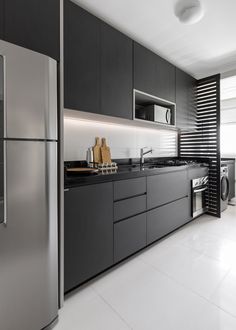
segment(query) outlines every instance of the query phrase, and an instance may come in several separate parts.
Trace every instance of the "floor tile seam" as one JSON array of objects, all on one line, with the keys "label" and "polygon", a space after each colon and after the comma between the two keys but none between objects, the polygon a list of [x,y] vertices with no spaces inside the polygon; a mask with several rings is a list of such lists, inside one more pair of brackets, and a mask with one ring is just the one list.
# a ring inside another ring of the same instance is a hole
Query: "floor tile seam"
[{"label": "floor tile seam", "polygon": [[198,250],[190,246],[186,245],[183,243],[181,243],[181,245],[187,248],[188,248],[193,251],[199,253],[201,257],[204,256],[214,261],[216,261],[229,268],[228,271],[230,271],[233,267],[232,265],[228,265],[228,267],[225,263],[224,265],[224,262],[219,259],[218,259],[215,257],[211,256],[205,252],[201,252]]},{"label": "floor tile seam", "polygon": [[114,312],[119,318],[130,330],[134,330],[134,328],[132,328],[132,327],[122,315],[107,301],[105,297],[101,294],[93,287],[92,288],[92,289],[97,296]]},{"label": "floor tile seam", "polygon": [[163,275],[167,277],[173,282],[187,291],[188,291],[195,295],[196,296],[200,297],[203,300],[209,304],[214,306],[226,313],[228,314],[236,319],[236,315],[234,315],[231,313],[225,310],[221,307],[217,305],[217,304],[210,300],[210,297],[212,297],[212,293],[209,298],[206,297],[202,295],[198,292],[185,285],[177,279],[169,274],[161,270],[154,265],[150,264],[147,262],[146,262],[147,264]]},{"label": "floor tile seam", "polygon": [[212,294],[211,294],[209,299],[211,299],[219,288],[220,288],[221,285],[227,276],[228,276],[232,269],[232,267],[231,267],[224,276],[219,283],[215,289]]}]

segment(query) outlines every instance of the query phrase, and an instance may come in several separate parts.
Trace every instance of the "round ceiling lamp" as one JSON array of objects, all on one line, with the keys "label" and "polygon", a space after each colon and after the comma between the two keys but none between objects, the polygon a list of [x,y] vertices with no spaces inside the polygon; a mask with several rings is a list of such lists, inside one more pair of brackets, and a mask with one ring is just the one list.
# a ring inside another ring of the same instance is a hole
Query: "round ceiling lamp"
[{"label": "round ceiling lamp", "polygon": [[199,0],[180,0],[176,3],[175,8],[175,14],[181,23],[188,24],[194,24],[200,21],[203,17],[205,13],[203,6]]}]

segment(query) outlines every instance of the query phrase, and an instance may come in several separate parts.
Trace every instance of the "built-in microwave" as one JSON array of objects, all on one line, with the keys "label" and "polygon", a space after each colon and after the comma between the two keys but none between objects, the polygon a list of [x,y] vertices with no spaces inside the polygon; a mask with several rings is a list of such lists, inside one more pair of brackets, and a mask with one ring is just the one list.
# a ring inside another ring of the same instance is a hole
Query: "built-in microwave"
[{"label": "built-in microwave", "polygon": [[137,118],[161,124],[169,125],[173,125],[174,123],[173,113],[171,108],[154,104],[148,106],[146,106],[136,110],[136,118]]}]

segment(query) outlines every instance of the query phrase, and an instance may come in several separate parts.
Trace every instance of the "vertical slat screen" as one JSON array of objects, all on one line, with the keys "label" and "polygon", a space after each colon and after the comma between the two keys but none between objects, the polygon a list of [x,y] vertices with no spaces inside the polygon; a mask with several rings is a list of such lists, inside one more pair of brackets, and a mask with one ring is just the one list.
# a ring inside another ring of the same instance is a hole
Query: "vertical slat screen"
[{"label": "vertical slat screen", "polygon": [[189,130],[181,131],[179,138],[179,156],[186,158],[195,158],[207,159],[209,162],[209,187],[207,204],[208,202],[208,213],[215,216],[220,217],[220,168],[221,164],[220,151],[220,75],[215,75],[197,81],[195,92],[194,122]]}]

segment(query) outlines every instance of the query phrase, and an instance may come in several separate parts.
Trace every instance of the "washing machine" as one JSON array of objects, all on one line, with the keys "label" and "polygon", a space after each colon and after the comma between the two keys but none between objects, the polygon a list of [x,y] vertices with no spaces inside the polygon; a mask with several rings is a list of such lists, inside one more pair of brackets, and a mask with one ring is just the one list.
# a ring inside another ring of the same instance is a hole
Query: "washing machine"
[{"label": "washing machine", "polygon": [[229,190],[229,185],[228,172],[228,168],[227,164],[221,164],[221,212],[222,212],[226,209],[227,209],[228,204]]}]

